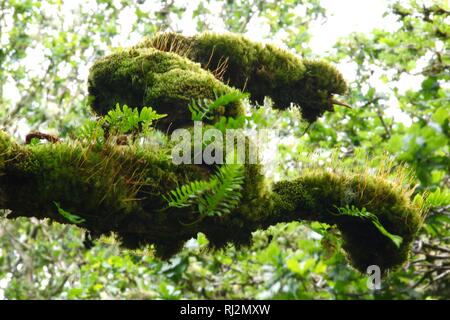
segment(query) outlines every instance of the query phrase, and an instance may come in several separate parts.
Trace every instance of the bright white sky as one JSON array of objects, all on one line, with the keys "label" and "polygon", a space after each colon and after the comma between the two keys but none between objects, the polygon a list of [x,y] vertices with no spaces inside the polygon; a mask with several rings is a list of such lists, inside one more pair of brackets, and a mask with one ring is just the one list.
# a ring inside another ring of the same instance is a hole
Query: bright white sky
[{"label": "bright white sky", "polygon": [[[325,24],[317,23],[313,24],[311,31],[313,35],[311,46],[315,54],[324,54],[336,41],[339,37],[343,37],[353,32],[369,32],[375,28],[393,28],[396,26],[395,21],[383,18],[383,14],[387,9],[389,0],[321,0],[321,4],[326,8],[328,20]],[[187,12],[181,21],[176,21],[177,26],[187,34],[192,34],[196,32],[195,28],[195,24],[190,14],[197,5],[198,1],[194,0],[179,0],[177,3],[187,2]],[[121,45],[130,45],[141,39],[130,38],[127,34],[126,30],[131,29],[130,25],[133,20],[130,16],[131,12],[123,11],[123,19],[121,19],[124,23],[122,30]],[[258,20],[251,24],[255,26],[246,34],[253,39],[263,41],[265,33],[258,24]],[[220,2],[216,1],[211,1],[208,7],[212,12],[221,11]],[[221,32],[222,26],[214,21],[210,21],[214,31]],[[142,6],[154,6],[157,1],[153,0],[147,0]]]},{"label": "bright white sky", "polygon": [[[314,53],[320,55],[326,55],[327,51],[331,50],[333,45],[339,38],[344,37],[354,32],[370,33],[374,29],[394,30],[398,28],[398,22],[391,16],[383,16],[388,8],[389,0],[372,0],[368,1],[356,0],[321,0],[321,4],[326,8],[328,20],[324,23],[314,23],[310,31],[312,35],[310,46]],[[397,121],[402,122],[407,125],[411,124],[411,119],[399,110],[396,99],[392,96],[388,104],[389,106],[385,111],[386,115],[392,117]],[[422,78],[419,76],[408,76],[403,78],[396,85],[401,93],[409,89],[419,89]],[[354,79],[355,65],[350,61],[339,64],[338,68],[347,80]],[[380,80],[376,72],[374,73],[372,86],[373,84],[379,92],[388,91],[387,85]]]},{"label": "bright white sky", "polygon": [[375,28],[393,28],[397,25],[394,20],[389,21],[387,18],[383,18],[383,14],[387,10],[388,4],[388,0],[372,0],[368,1],[358,0],[322,0],[321,3],[327,10],[327,22],[323,24],[315,23],[310,30],[313,35],[311,42],[311,47],[314,53],[319,54],[323,54],[332,47],[338,38],[343,37],[353,32],[361,32],[368,33]]}]

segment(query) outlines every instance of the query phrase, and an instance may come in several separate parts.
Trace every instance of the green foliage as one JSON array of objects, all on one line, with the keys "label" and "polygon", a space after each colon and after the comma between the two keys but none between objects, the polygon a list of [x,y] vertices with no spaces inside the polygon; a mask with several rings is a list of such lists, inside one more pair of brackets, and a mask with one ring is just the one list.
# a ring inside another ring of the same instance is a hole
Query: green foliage
[{"label": "green foliage", "polygon": [[135,133],[139,131],[148,132],[153,124],[154,121],[163,118],[167,116],[166,114],[159,114],[154,110],[150,107],[143,107],[139,109],[137,108],[131,108],[126,105],[121,106],[118,104],[116,104],[116,108],[112,110],[108,111],[104,118],[106,123],[108,123],[110,130],[117,132],[124,133]]},{"label": "green foliage", "polygon": [[239,91],[233,91],[228,93],[223,94],[219,94],[215,93],[215,100],[206,99],[202,99],[192,100],[188,107],[191,114],[191,119],[194,121],[212,120],[214,116],[213,112],[220,107],[226,107],[227,105],[234,104],[249,96],[248,95]]},{"label": "green foliage", "polygon": [[85,222],[85,219],[84,219],[65,210],[60,207],[59,203],[55,202],[54,203],[57,208],[57,212],[66,219],[70,222],[74,224],[80,224]]},{"label": "green foliage", "polygon": [[237,117],[221,117],[218,121],[214,123],[214,127],[219,130],[223,133],[225,134],[227,129],[240,129],[244,128],[244,127],[248,118],[247,116],[241,116]]},{"label": "green foliage", "polygon": [[442,189],[439,186],[436,190],[426,195],[426,198],[422,201],[424,202],[424,206],[428,208],[428,214],[425,227],[426,232],[436,238],[438,238],[444,232],[441,230],[447,230],[450,223],[450,191],[448,188]]},{"label": "green foliage", "polygon": [[163,114],[159,114],[150,107],[144,107],[141,109],[135,108],[131,108],[126,105],[122,106],[116,103],[116,108],[110,111],[103,117],[101,117],[96,120],[88,119],[75,131],[76,138],[87,143],[94,143],[99,146],[103,145],[107,136],[105,130],[107,128],[108,135],[131,134],[134,136],[138,133],[148,136],[153,129],[154,122],[167,116]]},{"label": "green foliage", "polygon": [[201,216],[220,216],[229,214],[233,209],[237,207],[242,196],[241,192],[244,179],[243,165],[239,164],[225,164],[219,168],[215,175],[207,181],[195,181],[177,188],[166,195],[164,197],[170,207],[175,207],[179,208],[192,206],[196,206],[198,211]]},{"label": "green foliage", "polygon": [[170,191],[169,195],[163,195],[164,199],[167,201],[169,206],[172,207],[182,208],[191,206],[191,205],[195,204],[196,199],[204,192],[210,188],[211,188],[211,181],[193,181],[188,184],[182,186]]},{"label": "green foliage", "polygon": [[441,190],[442,189],[438,187],[436,190],[431,193],[427,195],[426,200],[427,205],[430,207],[439,207],[446,206],[450,205],[450,191],[449,189],[445,189]]},{"label": "green foliage", "polygon": [[[449,249],[448,199],[430,200],[431,209],[409,265],[390,274],[382,283],[382,289],[374,291],[367,288],[365,276],[348,267],[341,249],[341,239],[333,228],[319,228],[297,223],[283,224],[254,233],[252,246],[245,250],[230,247],[222,251],[206,251],[205,236],[200,234],[171,261],[165,262],[155,258],[151,250],[122,250],[109,238],[102,238],[90,251],[83,246],[83,231],[79,228],[24,219],[0,221],[0,298],[17,299],[252,299],[447,299],[450,295],[448,283],[449,275],[441,277],[439,257],[446,254],[438,248]],[[280,160],[280,168],[272,173],[278,178],[296,178],[303,168],[301,164],[313,161],[327,167],[329,150],[340,149],[340,161],[346,164],[350,160],[364,163],[367,153],[376,160],[388,150],[397,163],[407,162],[419,177],[417,193],[422,200],[422,190],[432,194],[439,188],[441,194],[448,194],[448,124],[445,117],[448,105],[448,66],[448,5],[443,1],[436,1],[428,8],[429,1],[392,1],[387,14],[398,20],[398,30],[377,30],[368,36],[352,35],[335,43],[336,57],[327,57],[344,63],[349,59],[356,68],[348,99],[354,110],[338,109],[315,122],[305,135],[305,126],[287,114],[279,117],[261,108],[254,112],[250,120],[262,127],[275,125],[287,137],[296,136],[298,143],[280,141],[276,155]],[[79,19],[66,19],[67,7],[58,1],[3,1],[4,14],[0,15],[2,41],[0,52],[0,88],[14,87],[19,94],[18,99],[11,98],[8,90],[0,90],[0,125],[13,133],[17,120],[25,119],[31,128],[56,129],[64,137],[87,116],[83,94],[86,79],[79,77],[85,66],[105,54],[105,50],[117,43],[122,5],[113,6],[103,1],[94,1],[88,6],[74,1],[69,10]],[[201,0],[190,17],[199,32],[210,29],[210,21],[221,21],[228,30],[235,32],[252,31],[251,17],[258,17],[270,32],[261,36],[271,40],[277,38],[303,56],[310,56],[308,23],[325,14],[318,0],[271,2],[261,0],[225,1],[216,4],[220,9],[211,11],[210,2]],[[184,14],[183,5],[176,1],[159,13],[160,6],[142,6],[135,2],[127,2],[127,9],[131,14],[131,32],[126,38],[152,34],[157,30],[176,30],[184,25],[169,21]],[[423,77],[423,86],[409,90],[389,90],[406,83],[413,84],[412,78],[398,80],[402,75]],[[397,119],[387,112],[398,106],[406,118]],[[47,53],[39,60],[35,48]],[[234,118],[220,118],[221,122],[234,122]],[[317,151],[311,161],[309,151]],[[380,82],[387,85],[380,91]],[[35,37],[43,33],[49,37]]]},{"label": "green foliage", "polygon": [[[0,74],[0,88],[7,86],[17,93],[11,95],[11,90],[0,90],[0,124],[4,129],[13,126],[16,119],[25,119],[32,129],[43,128],[55,129],[64,135],[77,126],[88,114],[84,93],[85,81],[81,75],[84,71],[85,66],[104,54],[115,41],[121,30],[118,26],[123,5],[112,6],[107,2],[94,0],[89,8],[81,1],[75,1],[69,8],[60,1],[0,1],[0,24],[12,26],[9,28],[1,28],[2,44],[0,51],[0,63],[2,67]],[[127,8],[134,18],[131,33],[133,34],[157,31],[157,23],[163,20],[150,13],[142,14],[142,6],[137,3],[128,3]],[[45,34],[47,37],[39,37],[38,34]],[[94,31],[97,37],[91,36]]]},{"label": "green foliage", "polygon": [[102,127],[104,123],[104,119],[95,120],[87,119],[76,131],[76,136],[79,140],[90,142],[94,142],[99,145],[103,144],[104,140],[105,133],[103,127]]},{"label": "green foliage", "polygon": [[389,233],[380,222],[377,216],[367,211],[366,208],[359,209],[353,205],[351,206],[347,205],[338,209],[340,215],[345,215],[369,220],[379,231],[381,233],[388,238],[389,238],[399,249],[403,241],[403,237]]},{"label": "green foliage", "polygon": [[244,167],[240,164],[225,164],[219,168],[215,176],[208,194],[204,194],[199,197],[198,206],[200,214],[208,216],[220,216],[229,214],[234,209],[237,207],[242,196],[241,192],[244,179]]},{"label": "green foliage", "polygon": [[[387,155],[397,163],[407,164],[418,179],[411,183],[416,184],[415,202],[420,206],[429,208],[429,212],[415,244],[418,248],[410,259],[417,262],[391,276],[389,283],[376,297],[388,298],[442,298],[449,294],[447,285],[449,277],[440,267],[441,262],[438,257],[444,255],[449,245],[449,201],[444,197],[438,206],[428,203],[427,194],[433,194],[438,187],[442,193],[447,192],[450,171],[449,108],[448,68],[450,61],[447,51],[450,33],[447,24],[449,8],[445,1],[428,2],[416,0],[404,1],[393,1],[385,14],[398,21],[398,26],[393,30],[376,29],[368,35],[356,33],[342,39],[335,44],[336,53],[334,60],[343,63],[351,60],[356,66],[355,77],[350,84],[349,103],[354,106],[353,110],[337,110],[312,125],[307,135],[300,139],[305,144],[295,150],[324,150],[323,155],[318,157],[317,161],[323,161],[324,166],[328,166],[327,149],[340,148],[340,162],[363,161],[368,155],[379,162]],[[288,156],[293,155],[289,150],[283,150]],[[419,262],[424,259],[431,262],[426,264]],[[293,162],[301,157],[295,154]]]}]

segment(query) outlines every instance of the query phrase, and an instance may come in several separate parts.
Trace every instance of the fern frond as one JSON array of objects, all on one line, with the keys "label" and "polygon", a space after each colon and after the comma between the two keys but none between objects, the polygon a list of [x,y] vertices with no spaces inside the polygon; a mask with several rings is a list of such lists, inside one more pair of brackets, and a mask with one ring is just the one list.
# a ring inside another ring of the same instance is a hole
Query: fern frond
[{"label": "fern frond", "polygon": [[111,129],[114,129],[122,133],[127,133],[139,130],[141,128],[149,130],[153,123],[153,121],[160,119],[167,116],[166,114],[159,114],[154,110],[150,107],[143,107],[139,112],[139,108],[131,108],[126,105],[121,106],[118,104],[116,104],[116,108],[109,111],[107,115],[104,116],[105,121],[109,124]]},{"label": "fern frond", "polygon": [[192,205],[197,197],[206,190],[211,187],[211,183],[207,181],[196,180],[187,184],[170,191],[168,195],[163,195],[163,197],[168,203],[169,207],[175,207],[179,208],[188,207]]},{"label": "fern frond", "polygon": [[441,190],[439,187],[433,192],[428,194],[425,200],[426,204],[430,207],[439,207],[443,206],[448,205],[450,204],[450,191],[449,189],[445,189]]},{"label": "fern frond", "polygon": [[351,207],[347,205],[341,208],[337,208],[340,215],[344,215],[356,217],[363,219],[366,219],[372,222],[372,223],[378,230],[382,234],[386,237],[390,239],[397,247],[400,247],[403,240],[402,236],[394,235],[387,231],[381,223],[376,215],[367,211],[366,208],[359,209],[353,205]]},{"label": "fern frond", "polygon": [[228,214],[237,207],[242,196],[241,192],[244,179],[244,168],[242,164],[227,164],[220,167],[216,174],[208,181],[195,181],[177,188],[171,191],[163,197],[167,202],[170,207],[184,208],[196,205],[201,216],[220,216]]},{"label": "fern frond", "polygon": [[209,108],[209,104],[207,99],[200,99],[196,100],[192,100],[190,104],[189,103],[188,108],[191,113],[191,119],[194,121],[201,121],[206,118],[206,119],[210,120],[211,118],[212,117],[208,114],[214,111]]},{"label": "fern frond", "polygon": [[215,93],[215,100],[211,103],[211,108],[214,109],[221,106],[226,106],[232,103],[235,103],[247,97],[249,95],[238,90],[236,90],[225,94],[219,94]]},{"label": "fern frond", "polygon": [[217,183],[214,184],[210,192],[204,194],[200,197],[198,202],[199,206],[199,210],[202,215],[211,216],[220,216],[228,214],[238,205],[242,196],[241,192],[244,179],[243,166],[242,164],[227,164],[220,167],[220,168],[216,175]]},{"label": "fern frond", "polygon": [[226,106],[232,103],[237,102],[249,96],[248,95],[237,90],[231,92],[223,94],[219,94],[214,91],[215,99],[214,101],[208,99],[204,99],[192,100],[188,107],[188,108],[191,113],[191,119],[194,121],[202,121],[205,119],[210,120],[212,119],[214,110],[221,106]]}]

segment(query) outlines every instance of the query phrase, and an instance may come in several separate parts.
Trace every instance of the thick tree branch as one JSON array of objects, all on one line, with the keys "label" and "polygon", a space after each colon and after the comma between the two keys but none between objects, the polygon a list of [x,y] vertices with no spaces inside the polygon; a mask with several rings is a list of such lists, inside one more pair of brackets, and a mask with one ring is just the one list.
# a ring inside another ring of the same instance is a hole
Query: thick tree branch
[{"label": "thick tree branch", "polygon": [[[116,233],[126,247],[136,247],[148,244],[154,244],[160,256],[167,257],[180,250],[184,242],[200,232],[206,233],[213,247],[221,247],[231,242],[237,245],[248,244],[253,231],[281,222],[313,220],[336,225],[341,231],[350,260],[357,269],[364,270],[369,265],[375,264],[386,270],[404,262],[407,258],[411,242],[421,223],[420,211],[412,205],[403,190],[380,177],[365,175],[311,171],[292,181],[285,181],[275,184],[270,192],[265,186],[264,180],[256,166],[246,165],[244,190],[240,205],[228,215],[200,217],[198,212],[192,208],[169,208],[162,196],[178,186],[197,179],[207,179],[210,174],[210,168],[198,165],[174,165],[163,151],[144,147],[116,146],[106,144],[100,148],[82,145],[77,142],[20,146],[5,134],[0,133],[0,208],[12,210],[7,218],[24,217],[48,218],[63,223],[75,223],[58,212],[58,206],[84,220],[78,225],[88,230],[94,235]],[[357,217],[339,215],[338,208],[345,204],[351,204],[377,214],[380,221],[391,233],[402,236],[403,244],[398,248],[368,221]]]}]

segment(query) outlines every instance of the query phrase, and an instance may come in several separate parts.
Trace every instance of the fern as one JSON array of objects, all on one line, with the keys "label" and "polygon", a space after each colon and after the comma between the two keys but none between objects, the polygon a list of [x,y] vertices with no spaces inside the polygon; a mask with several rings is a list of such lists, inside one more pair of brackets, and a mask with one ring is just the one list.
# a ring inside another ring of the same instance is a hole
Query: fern
[{"label": "fern", "polygon": [[428,195],[425,200],[426,205],[430,207],[441,207],[450,205],[450,192],[447,188],[442,190],[438,187],[435,191],[429,194]]},{"label": "fern", "polygon": [[197,206],[197,210],[201,216],[221,216],[230,213],[239,203],[241,196],[242,185],[244,178],[243,172],[244,168],[242,164],[227,164],[220,167],[216,174],[208,181],[195,181],[177,188],[171,191],[167,195],[162,197],[168,202],[169,207],[183,208],[193,206]]},{"label": "fern", "polygon": [[121,106],[117,104],[115,109],[109,111],[105,117],[105,121],[109,124],[112,129],[124,134],[127,133],[139,131],[141,129],[144,131],[149,130],[153,123],[153,121],[160,119],[168,115],[165,114],[159,114],[154,110],[150,107],[143,107],[139,112],[138,108],[131,108],[126,105]]},{"label": "fern", "polygon": [[80,224],[85,222],[85,219],[71,213],[61,208],[58,202],[54,202],[54,203],[57,208],[58,213],[70,222],[74,224]]},{"label": "fern", "polygon": [[350,208],[347,204],[345,207],[338,208],[339,214],[344,215],[356,217],[369,220],[380,232],[382,234],[388,238],[399,248],[403,241],[403,237],[389,233],[380,222],[377,216],[372,213],[368,212],[365,208],[359,209],[352,205]]},{"label": "fern", "polygon": [[205,99],[192,100],[188,107],[191,113],[192,120],[195,121],[211,120],[213,118],[213,114],[214,110],[221,106],[226,106],[230,104],[241,100],[247,97],[248,95],[237,90],[229,93],[224,94],[220,95],[215,92],[215,100]]},{"label": "fern", "polygon": [[237,90],[224,94],[217,95],[219,94],[215,93],[215,99],[213,103],[211,105],[214,109],[220,106],[226,106],[232,103],[235,103],[249,96],[247,95],[249,94],[243,93],[240,91]]},{"label": "fern", "polygon": [[215,178],[218,182],[213,184],[210,192],[201,196],[198,202],[199,211],[201,215],[212,216],[219,216],[229,214],[239,203],[241,196],[242,184],[244,179],[243,172],[243,166],[240,164],[229,164],[221,167],[217,173]]},{"label": "fern", "polygon": [[95,120],[88,119],[77,129],[76,134],[77,138],[83,140],[91,142],[95,142],[98,144],[102,144],[104,141],[104,130],[101,126],[105,123],[103,119]]},{"label": "fern", "polygon": [[244,128],[245,125],[247,120],[247,116],[240,116],[235,118],[233,117],[226,117],[222,116],[218,121],[214,123],[214,127],[219,130],[223,133],[225,134],[227,129],[240,129]]},{"label": "fern", "polygon": [[190,104],[189,103],[188,108],[191,113],[191,119],[194,121],[201,121],[204,119],[211,120],[212,118],[213,117],[209,114],[214,110],[211,109],[209,104],[210,100],[204,99],[200,99],[196,100],[192,100]]},{"label": "fern", "polygon": [[188,207],[194,204],[196,198],[202,193],[206,190],[211,187],[211,182],[197,180],[189,183],[189,184],[179,187],[174,190],[170,191],[168,195],[163,195],[163,197],[168,203],[169,207],[175,207],[179,208]]}]

